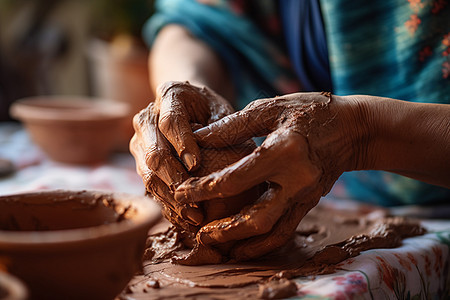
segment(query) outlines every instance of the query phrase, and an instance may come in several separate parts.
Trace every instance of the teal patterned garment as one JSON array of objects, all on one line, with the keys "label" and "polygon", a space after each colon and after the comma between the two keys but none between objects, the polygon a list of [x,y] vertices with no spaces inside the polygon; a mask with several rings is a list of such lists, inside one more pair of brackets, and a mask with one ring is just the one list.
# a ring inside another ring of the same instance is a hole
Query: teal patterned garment
[{"label": "teal patterned garment", "polygon": [[[341,95],[358,94],[374,95],[417,102],[450,103],[450,6],[446,1],[394,0],[374,1],[328,0],[321,1],[326,27],[332,80],[335,94]],[[429,185],[412,179],[381,171],[361,171],[344,173],[334,189],[334,193],[382,205],[427,204],[450,201],[450,190]],[[450,157],[448,162],[450,175]]]},{"label": "teal patterned garment", "polygon": [[[300,91],[314,91],[331,90],[336,95],[366,94],[419,102],[450,103],[450,6],[446,0],[389,0],[377,1],[323,0],[319,2],[315,0],[228,0],[159,0],[156,5],[157,12],[146,24],[142,33],[150,46],[161,27],[171,23],[181,24],[197,37],[207,43],[223,58],[230,70],[239,95],[237,108],[241,108],[254,99]],[[357,171],[343,174],[331,192],[335,195],[388,206],[406,204],[435,203],[450,200],[450,190],[430,185],[404,177],[382,171]]]}]

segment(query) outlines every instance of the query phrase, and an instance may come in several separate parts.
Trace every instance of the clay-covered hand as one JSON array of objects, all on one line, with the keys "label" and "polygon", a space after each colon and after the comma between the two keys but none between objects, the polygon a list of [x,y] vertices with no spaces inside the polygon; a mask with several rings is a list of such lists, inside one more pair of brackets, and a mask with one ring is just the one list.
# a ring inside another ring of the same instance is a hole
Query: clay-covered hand
[{"label": "clay-covered hand", "polygon": [[173,223],[189,231],[196,231],[193,226],[199,225],[203,219],[202,212],[194,205],[188,205],[175,201],[173,194],[176,188],[189,177],[188,172],[193,171],[200,165],[200,151],[193,134],[192,128],[197,128],[205,126],[233,112],[231,105],[224,99],[212,91],[206,88],[202,88],[191,85],[187,82],[167,82],[158,88],[155,102],[151,103],[134,117],[133,122],[135,133],[130,143],[130,150],[136,161],[137,172],[142,178],[147,191],[154,196],[162,203],[166,217]]},{"label": "clay-covered hand", "polygon": [[347,109],[343,109],[346,100],[328,93],[299,93],[273,98],[254,101],[244,109],[196,131],[195,135],[200,145],[211,147],[222,147],[238,144],[253,137],[267,136],[264,142],[250,154],[228,167],[201,178],[191,178],[178,187],[175,193],[175,199],[180,202],[193,203],[231,196],[237,194],[263,182],[269,182],[269,189],[252,205],[246,206],[238,214],[206,224],[197,234],[197,241],[204,245],[221,248],[221,245],[234,244],[229,256],[237,260],[246,260],[263,255],[286,243],[305,214],[318,203],[321,196],[326,194],[343,171],[350,168],[352,148],[349,130],[353,124]]}]

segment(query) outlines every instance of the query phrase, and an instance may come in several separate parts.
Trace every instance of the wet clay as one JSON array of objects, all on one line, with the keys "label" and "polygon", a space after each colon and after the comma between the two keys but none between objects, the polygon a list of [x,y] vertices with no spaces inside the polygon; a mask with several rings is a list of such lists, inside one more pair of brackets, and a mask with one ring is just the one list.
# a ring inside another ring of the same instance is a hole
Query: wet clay
[{"label": "wet clay", "polygon": [[178,265],[171,262],[170,258],[188,251],[184,249],[182,244],[183,236],[171,230],[154,234],[149,237],[147,254],[144,260],[144,274],[134,278],[122,296],[125,300],[128,296],[134,299],[178,299],[185,298],[206,299],[257,298],[276,298],[293,296],[298,288],[289,278],[332,273],[338,268],[337,264],[348,258],[356,256],[362,251],[378,248],[391,248],[399,246],[404,238],[424,234],[425,230],[417,222],[398,217],[388,217],[380,210],[360,212],[354,211],[337,211],[321,203],[307,214],[297,228],[293,239],[285,246],[257,260],[240,263],[230,261],[224,264],[193,266]]},{"label": "wet clay", "polygon": [[[240,159],[249,154],[256,148],[255,144],[251,141],[247,141],[237,146],[219,149],[211,148],[200,148],[201,157],[202,157],[201,163],[198,169],[189,173],[193,176],[198,177],[208,176],[209,174],[224,168],[236,162]],[[203,202],[199,204],[204,209],[204,219],[200,226],[203,226],[214,220],[221,219],[237,213],[245,206],[250,204],[257,200],[264,190],[264,185],[260,185],[235,196],[223,198],[218,198]]]},{"label": "wet clay", "polygon": [[[265,184],[260,184],[235,196],[213,199],[196,204],[196,206],[202,210],[204,216],[202,223],[192,231],[185,231],[184,243],[192,246],[191,252],[179,258],[176,263],[191,265],[195,265],[221,263],[223,260],[222,254],[227,252],[232,245],[218,245],[221,249],[222,255],[218,250],[202,245],[199,241],[199,236],[196,236],[198,229],[213,222],[239,213],[242,208],[255,202],[264,192]],[[201,163],[198,169],[189,173],[195,177],[201,177],[226,167],[252,152],[256,147],[253,141],[247,141],[237,146],[219,149],[209,148],[200,148],[201,157],[202,157]],[[176,224],[169,216],[168,220]]]}]

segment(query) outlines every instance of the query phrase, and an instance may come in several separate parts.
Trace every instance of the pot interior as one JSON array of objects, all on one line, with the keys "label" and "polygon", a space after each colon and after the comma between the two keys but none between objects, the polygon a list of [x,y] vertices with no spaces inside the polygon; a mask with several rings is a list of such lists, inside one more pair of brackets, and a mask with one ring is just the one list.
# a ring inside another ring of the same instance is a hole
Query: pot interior
[{"label": "pot interior", "polygon": [[87,193],[73,194],[53,194],[37,193],[35,194],[27,194],[22,196],[0,197],[0,230],[9,231],[43,231],[73,229],[83,228],[119,222],[131,218],[134,213],[133,210],[122,206],[108,195],[91,194]]}]

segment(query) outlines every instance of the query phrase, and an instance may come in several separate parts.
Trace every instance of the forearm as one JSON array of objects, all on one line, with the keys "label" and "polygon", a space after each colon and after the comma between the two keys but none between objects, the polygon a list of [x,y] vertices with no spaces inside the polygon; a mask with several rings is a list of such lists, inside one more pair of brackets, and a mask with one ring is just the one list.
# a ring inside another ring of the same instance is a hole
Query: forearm
[{"label": "forearm", "polygon": [[199,86],[206,86],[212,89],[230,101],[233,101],[234,93],[231,79],[224,64],[216,53],[207,45],[193,36],[185,29],[178,25],[168,25],[161,30],[156,39],[152,47],[149,58],[149,69],[152,89],[154,92],[159,84],[169,81],[188,81],[192,84]]},{"label": "forearm", "polygon": [[367,149],[360,151],[365,154],[358,156],[363,160],[359,165],[361,169],[369,169],[389,171],[427,182],[438,185],[450,187],[450,105],[416,103],[369,96],[351,96],[358,101],[364,117],[365,124],[368,129],[367,136],[363,139],[368,143],[363,143]]}]

